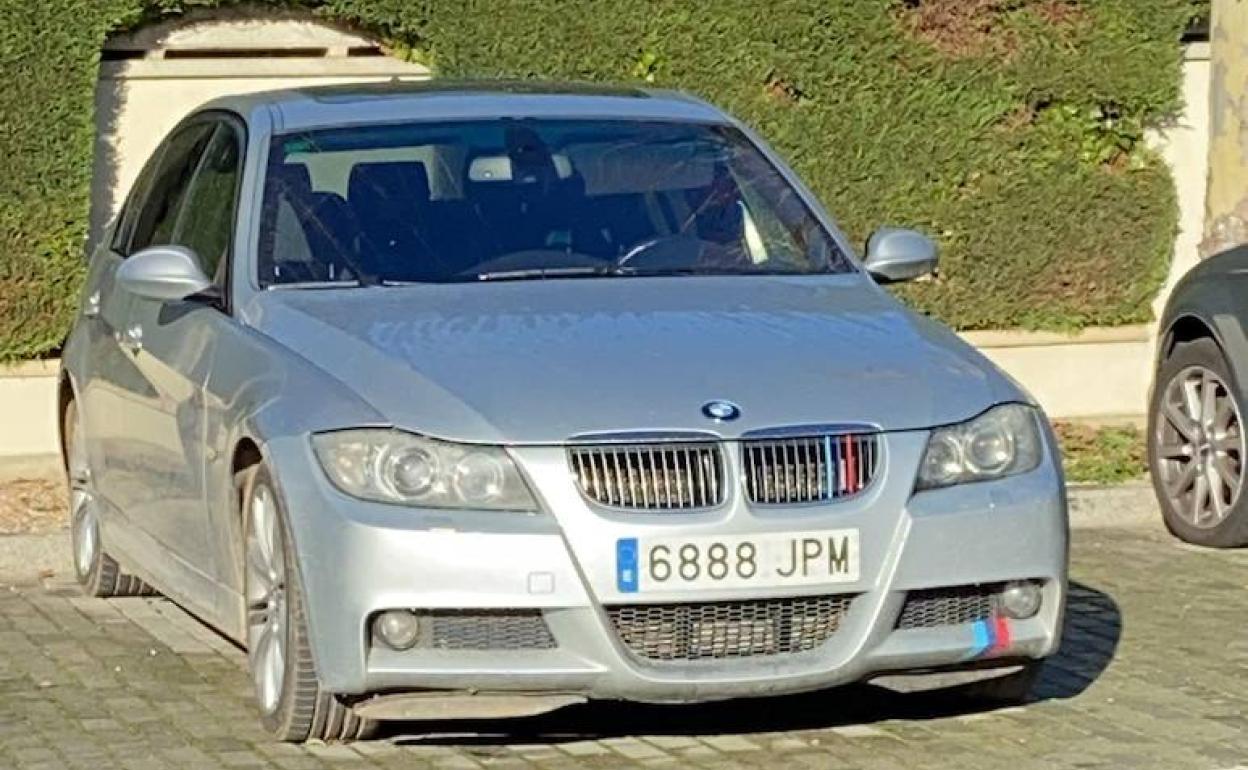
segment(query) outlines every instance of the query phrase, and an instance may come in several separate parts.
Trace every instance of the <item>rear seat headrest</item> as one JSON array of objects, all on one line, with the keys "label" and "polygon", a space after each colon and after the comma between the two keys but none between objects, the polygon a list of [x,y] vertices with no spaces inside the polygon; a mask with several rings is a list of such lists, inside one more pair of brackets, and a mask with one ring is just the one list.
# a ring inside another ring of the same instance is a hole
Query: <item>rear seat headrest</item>
[{"label": "rear seat headrest", "polygon": [[384,199],[405,199],[417,203],[428,202],[431,196],[428,176],[424,163],[417,161],[394,161],[357,163],[351,170],[348,186],[348,199],[354,203]]}]

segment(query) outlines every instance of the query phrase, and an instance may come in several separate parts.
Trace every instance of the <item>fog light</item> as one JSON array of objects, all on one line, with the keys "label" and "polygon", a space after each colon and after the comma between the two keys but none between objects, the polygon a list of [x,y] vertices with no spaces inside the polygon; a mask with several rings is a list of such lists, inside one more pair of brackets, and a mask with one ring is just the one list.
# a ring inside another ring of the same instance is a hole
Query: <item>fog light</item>
[{"label": "fog light", "polygon": [[1014,581],[1007,584],[1001,594],[1001,608],[1006,616],[1015,619],[1024,619],[1032,617],[1039,611],[1042,600],[1042,592],[1039,584],[1031,581]]},{"label": "fog light", "polygon": [[416,644],[420,636],[420,623],[418,617],[412,612],[405,610],[390,610],[378,614],[373,621],[373,635],[387,646],[395,650],[408,650]]}]

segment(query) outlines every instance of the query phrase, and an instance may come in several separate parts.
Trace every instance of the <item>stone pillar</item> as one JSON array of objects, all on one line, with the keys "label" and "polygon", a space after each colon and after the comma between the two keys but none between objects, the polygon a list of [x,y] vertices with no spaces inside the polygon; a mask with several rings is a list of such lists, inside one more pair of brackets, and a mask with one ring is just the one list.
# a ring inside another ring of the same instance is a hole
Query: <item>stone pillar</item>
[{"label": "stone pillar", "polygon": [[1202,258],[1248,242],[1248,0],[1213,0],[1210,29],[1212,68],[1210,92],[1210,125],[1209,170],[1205,212],[1204,239],[1199,247]]}]

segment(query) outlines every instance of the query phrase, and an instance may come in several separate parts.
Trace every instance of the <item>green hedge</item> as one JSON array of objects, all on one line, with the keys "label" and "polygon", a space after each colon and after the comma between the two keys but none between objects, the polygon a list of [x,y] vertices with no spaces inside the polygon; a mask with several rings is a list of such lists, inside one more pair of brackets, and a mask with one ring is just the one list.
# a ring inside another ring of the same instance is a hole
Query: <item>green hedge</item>
[{"label": "green hedge", "polygon": [[[939,280],[901,289],[906,300],[960,328],[1064,328],[1143,321],[1164,273],[1175,225],[1174,192],[1166,169],[1141,143],[1143,127],[1172,117],[1179,105],[1179,36],[1193,10],[1190,0],[715,0],[328,0],[286,3],[381,34],[399,53],[428,62],[438,74],[649,82],[696,92],[729,109],[762,132],[801,172],[857,241],[881,222],[923,227],[941,240],[945,255]],[[0,359],[39,355],[56,349],[69,322],[81,276],[93,134],[92,97],[101,44],[108,33],[216,2],[185,0],[0,0]]]}]

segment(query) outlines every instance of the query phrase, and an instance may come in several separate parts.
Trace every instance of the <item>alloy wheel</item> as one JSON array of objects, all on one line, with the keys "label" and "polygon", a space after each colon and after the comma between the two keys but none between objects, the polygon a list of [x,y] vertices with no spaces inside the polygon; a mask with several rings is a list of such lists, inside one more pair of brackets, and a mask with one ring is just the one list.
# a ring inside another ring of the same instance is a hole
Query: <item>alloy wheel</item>
[{"label": "alloy wheel", "polygon": [[252,490],[249,504],[250,524],[247,531],[245,569],[248,632],[247,636],[250,667],[259,704],[265,714],[277,711],[284,685],[287,652],[286,581],[286,561],[276,502],[272,491],[267,485],[257,484]]},{"label": "alloy wheel", "polygon": [[1215,527],[1226,519],[1242,490],[1245,452],[1245,437],[1238,407],[1225,382],[1217,373],[1203,366],[1193,365],[1180,370],[1166,385],[1160,401],[1154,432],[1156,467],[1165,494],[1174,512],[1189,524],[1202,529]]}]

